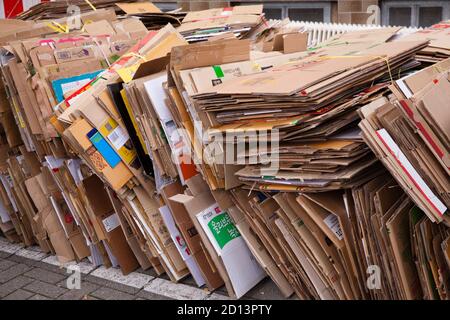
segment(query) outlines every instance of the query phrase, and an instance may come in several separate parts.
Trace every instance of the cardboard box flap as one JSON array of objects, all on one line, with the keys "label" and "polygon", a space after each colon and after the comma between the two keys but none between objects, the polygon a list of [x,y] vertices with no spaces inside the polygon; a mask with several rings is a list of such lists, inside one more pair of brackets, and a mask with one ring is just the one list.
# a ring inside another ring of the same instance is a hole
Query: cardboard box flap
[{"label": "cardboard box flap", "polygon": [[123,11],[127,14],[134,14],[155,13],[162,13],[162,11],[152,3],[150,2],[137,2],[133,3],[115,3],[116,7],[117,6]]},{"label": "cardboard box flap", "polygon": [[110,23],[106,20],[102,20],[90,23],[84,25],[85,30],[88,34],[92,36],[101,35],[111,35],[115,34],[115,32]]},{"label": "cardboard box flap", "polygon": [[176,194],[178,195],[171,196],[169,199],[173,201],[178,203],[185,204],[193,200],[194,198],[193,196],[189,196],[184,194]]},{"label": "cardboard box flap", "polygon": [[194,197],[203,193],[208,192],[210,191],[209,187],[200,174],[198,174],[193,177],[187,180],[186,183],[190,191]]},{"label": "cardboard box flap", "polygon": [[225,39],[212,42],[206,42],[184,46],[178,46],[173,48],[171,54],[171,65],[180,70],[217,65],[240,61],[245,61],[250,59],[250,40]]},{"label": "cardboard box flap", "polygon": [[289,33],[277,34],[271,41],[263,43],[263,51],[280,51],[286,54],[305,51],[307,50],[308,33],[290,32]]},{"label": "cardboard box flap", "polygon": [[114,209],[106,191],[104,184],[102,182],[96,175],[93,175],[83,180],[83,185],[85,189],[87,197],[89,198],[89,202],[93,210],[96,215],[101,216],[111,213]]},{"label": "cardboard box flap", "polygon": [[128,18],[130,19],[119,20],[118,22],[114,22],[113,25],[115,30],[118,34],[121,33],[126,33],[143,32],[144,34],[148,31],[144,24],[138,19],[136,18]]},{"label": "cardboard box flap", "polygon": [[162,57],[141,63],[133,76],[133,79],[137,79],[140,78],[156,73],[163,71],[167,66],[170,60],[170,55],[169,55]]},{"label": "cardboard box flap", "polygon": [[262,14],[263,10],[263,4],[259,5],[246,5],[231,7],[210,9],[206,10],[189,12],[183,20],[183,24],[185,23],[198,21],[205,20],[214,20],[215,17],[225,17],[233,15],[258,15]]}]

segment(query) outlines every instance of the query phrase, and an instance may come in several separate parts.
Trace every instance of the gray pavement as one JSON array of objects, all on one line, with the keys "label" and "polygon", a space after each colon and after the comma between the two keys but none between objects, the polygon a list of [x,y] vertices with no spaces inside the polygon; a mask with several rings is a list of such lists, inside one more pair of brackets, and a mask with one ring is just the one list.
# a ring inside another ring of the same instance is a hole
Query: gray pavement
[{"label": "gray pavement", "polygon": [[[138,270],[124,277],[119,270],[112,268],[106,269],[102,267],[95,268],[87,262],[79,264],[81,272],[77,288],[71,290],[73,281],[71,272],[55,263],[56,258],[42,253],[35,247],[25,249],[18,245],[8,243],[5,239],[0,237],[0,299],[27,300],[46,300],[50,299],[75,300],[149,300],[172,299],[228,299],[225,288],[220,288],[212,293],[205,289],[200,289],[195,286],[193,279],[189,277],[178,283],[173,283],[164,275],[159,277],[151,270]],[[246,295],[243,299],[256,300],[283,299],[279,291],[272,281],[266,278]]]}]

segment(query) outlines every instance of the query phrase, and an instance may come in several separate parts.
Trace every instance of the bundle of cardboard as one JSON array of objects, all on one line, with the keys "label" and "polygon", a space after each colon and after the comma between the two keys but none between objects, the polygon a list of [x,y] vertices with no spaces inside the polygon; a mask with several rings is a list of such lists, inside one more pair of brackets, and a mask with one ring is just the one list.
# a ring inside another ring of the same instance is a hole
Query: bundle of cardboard
[{"label": "bundle of cardboard", "polygon": [[433,221],[449,223],[448,217],[449,195],[449,139],[450,128],[446,113],[448,102],[450,85],[449,78],[449,59],[397,80],[392,86],[393,96],[389,100],[385,98],[375,101],[361,109],[361,114],[364,119],[360,125],[364,133],[364,138],[385,165],[397,179],[404,189],[417,204],[429,217]]},{"label": "bundle of cardboard", "polygon": [[86,24],[96,21],[96,19],[90,19],[89,15],[100,15],[106,20],[111,19],[111,14],[116,15],[122,19],[133,18],[141,20],[148,30],[157,30],[170,23],[174,26],[179,26],[186,13],[182,12],[163,12],[151,2],[135,2],[130,0],[124,1],[96,1],[88,2],[84,0],[71,2],[70,5],[63,2],[42,2],[19,15],[17,19],[29,22],[43,22],[51,25],[55,28],[62,28],[64,33],[68,27],[76,26],[81,18],[82,24]]},{"label": "bundle of cardboard", "polygon": [[243,38],[261,25],[265,23],[263,12],[263,5],[244,5],[232,7],[212,9],[194,12],[188,12],[181,25],[177,30],[184,36],[187,41],[192,42],[204,41],[212,37],[216,37],[231,34],[238,38]]},{"label": "bundle of cardboard", "polygon": [[[110,4],[106,1],[96,1],[97,9],[81,13],[81,25],[73,29],[68,20],[2,21],[2,84],[0,92],[0,231],[9,241],[39,246],[45,252],[56,254],[60,263],[88,259],[93,265],[120,268],[125,275],[139,268],[150,269],[177,282],[191,275],[196,285],[213,291],[224,285],[230,297],[241,298],[268,275],[286,298],[294,295],[301,299],[448,299],[450,294],[449,164],[449,148],[448,103],[450,59],[425,67],[421,54],[431,48],[428,40],[396,39],[397,27],[343,34],[308,50],[306,32],[284,28],[285,23],[263,24],[262,6],[244,6],[188,13],[182,25],[157,27],[170,18],[146,2]],[[58,3],[34,8],[28,16],[56,18],[64,6]],[[125,16],[119,18],[114,12],[120,7]]]},{"label": "bundle of cardboard", "polygon": [[185,12],[181,12],[177,11],[173,12],[163,12],[157,7],[150,2],[132,2],[130,3],[116,3],[115,5],[119,7],[121,11],[126,15],[122,16],[128,18],[133,17],[137,18],[145,25],[148,30],[156,30],[161,28],[168,23],[172,24],[175,27],[179,26],[186,14]]},{"label": "bundle of cardboard", "polygon": [[[187,199],[169,200],[171,196],[179,196],[185,191],[176,179],[157,184],[159,178],[177,178],[175,165],[170,170],[171,154],[164,138],[160,139],[162,148],[166,147],[165,156],[159,163],[169,165],[166,172],[153,169],[158,162],[143,144],[139,146],[135,139],[139,138],[132,129],[135,124],[130,107],[134,100],[123,91],[121,81],[128,82],[151,73],[154,59],[163,59],[174,46],[188,44],[170,24],[158,31],[150,32],[136,19],[117,19],[112,11],[98,10],[81,15],[82,24],[79,30],[68,30],[64,20],[28,24],[41,27],[32,36],[42,35],[46,38],[27,39],[26,33],[12,32],[6,38],[3,75],[8,94],[12,93],[9,106],[5,96],[5,123],[17,121],[18,126],[7,127],[7,137],[10,141],[3,178],[13,180],[4,186],[4,196],[10,188],[5,206],[5,216],[17,218],[16,234],[10,234],[11,226],[5,218],[5,232],[12,241],[23,241],[27,246],[37,242],[43,251],[55,253],[61,263],[88,257],[94,265],[120,267],[125,275],[140,266],[144,269],[153,267],[157,274],[166,273],[175,282],[191,274],[199,286],[207,285],[211,290],[226,285],[231,297],[241,297],[264,277],[263,271],[256,261],[227,213],[219,210],[206,185],[198,191],[205,199],[204,205],[214,208],[204,213],[211,221],[194,222]],[[145,88],[156,89],[149,97],[150,103],[160,103],[161,79],[156,79],[159,89],[153,83]],[[193,166],[187,166],[196,182],[189,193],[194,195],[202,180]],[[18,70],[22,73],[22,77],[11,76]],[[235,265],[243,261],[247,267],[241,268]],[[40,190],[36,181],[44,179]],[[86,20],[103,15],[104,19]],[[19,150],[14,144],[14,138],[18,140]],[[155,117],[153,125],[161,126]],[[221,241],[217,245],[215,236]]]},{"label": "bundle of cardboard", "polygon": [[[218,162],[201,163],[198,168],[219,199],[228,193],[237,208],[229,210],[240,232],[248,237],[250,245],[262,244],[265,249],[254,255],[284,295],[289,296],[294,291],[299,298],[344,299],[448,299],[448,293],[448,253],[445,246],[450,230],[442,224],[436,228],[415,205],[396,182],[374,157],[363,140],[357,125],[359,119],[357,110],[366,104],[376,103],[390,94],[389,83],[421,68],[414,55],[426,46],[426,42],[393,42],[379,43],[380,38],[390,40],[398,28],[344,35],[308,52],[285,54],[281,52],[266,54],[251,52],[247,43],[235,40],[219,40],[209,43],[173,48],[171,56],[171,74],[178,93],[171,92],[175,106],[173,118],[179,128],[184,128],[186,136],[182,143],[192,144],[192,158],[207,157],[200,146],[212,147],[215,157],[229,151],[225,145],[234,144],[242,137],[244,147],[227,163]],[[266,130],[272,133],[279,128],[279,145],[271,149],[260,149],[260,143],[251,145],[252,134]],[[260,165],[269,159],[280,164],[276,171],[270,165],[265,172]],[[373,273],[375,281],[369,286],[367,276]],[[218,137],[223,137],[224,144],[214,144]],[[278,157],[270,158],[270,153],[279,153]],[[241,163],[247,164],[246,168],[238,170]],[[170,92],[172,79],[167,84]]]},{"label": "bundle of cardboard", "polygon": [[[41,2],[35,5],[18,15],[15,19],[26,20],[53,20],[65,17],[69,15],[81,14],[95,10],[108,9],[113,8],[118,15],[123,11],[120,5],[129,5],[130,3],[135,6],[145,6],[154,8],[155,6],[150,3],[148,5],[143,2],[137,2],[134,0],[92,0],[88,1],[82,0],[72,0],[69,4],[62,1],[55,1]],[[114,5],[118,2],[118,6]]]},{"label": "bundle of cardboard", "polygon": [[420,51],[417,55],[417,59],[422,62],[432,64],[440,61],[450,57],[450,46],[448,40],[448,28],[450,28],[450,21],[443,21],[424,30],[420,30],[408,36],[401,39],[402,41],[417,40],[425,40],[429,41],[428,46]]},{"label": "bundle of cardboard", "polygon": [[[251,147],[241,153],[237,152],[238,163],[244,163],[249,165],[236,173],[239,179],[249,185],[264,190],[285,190],[299,191],[330,190],[349,187],[363,179],[370,178],[370,169],[375,169],[375,159],[367,147],[355,132],[355,122],[358,118],[356,111],[360,106],[379,96],[386,88],[387,84],[383,80],[373,86],[373,82],[408,68],[414,54],[427,44],[423,42],[389,42],[376,45],[366,41],[367,49],[354,51],[351,44],[339,47],[340,55],[334,47],[332,56],[325,50],[314,52],[300,60],[238,77],[232,81],[227,81],[191,96],[197,112],[205,114],[203,124],[213,128],[211,135],[219,133],[246,136],[266,130],[278,132],[279,146],[266,150],[271,154],[266,154]],[[277,159],[279,167],[274,175],[272,165],[267,168],[261,164],[268,158]],[[195,77],[192,71],[191,78]]]},{"label": "bundle of cardboard", "polygon": [[[81,16],[81,20],[89,18],[91,23],[81,26],[83,30],[75,30],[70,33],[62,32],[53,26],[42,28],[44,38],[22,39],[27,37],[22,33],[14,33],[14,41],[9,42],[3,57],[4,65],[2,69],[7,94],[11,104],[9,108],[5,105],[4,121],[10,149],[10,155],[5,154],[8,165],[4,178],[3,189],[10,197],[7,203],[16,204],[10,210],[11,216],[16,218],[16,231],[21,240],[28,245],[38,243],[45,252],[53,251],[61,262],[83,259],[89,256],[94,264],[120,265],[124,274],[135,270],[138,265],[137,256],[144,266],[150,264],[150,258],[145,259],[134,235],[130,230],[125,219],[119,220],[102,182],[78,159],[69,157],[70,149],[66,149],[58,131],[62,129],[52,119],[55,110],[64,110],[68,103],[58,107],[58,103],[70,97],[74,100],[78,90],[95,79],[110,65],[142,39],[149,36],[146,27],[136,19],[117,20],[113,11],[98,10]],[[182,273],[185,268],[176,255],[173,263],[178,263],[176,271]],[[162,232],[162,246],[170,250],[170,243],[164,243],[168,236]],[[10,126],[11,118],[17,120],[18,127]],[[119,176],[118,180],[129,178],[125,170],[125,176]],[[19,147],[19,153],[13,148],[20,144],[25,144]],[[124,230],[117,228],[121,224]],[[92,21],[93,17],[100,18]]]}]

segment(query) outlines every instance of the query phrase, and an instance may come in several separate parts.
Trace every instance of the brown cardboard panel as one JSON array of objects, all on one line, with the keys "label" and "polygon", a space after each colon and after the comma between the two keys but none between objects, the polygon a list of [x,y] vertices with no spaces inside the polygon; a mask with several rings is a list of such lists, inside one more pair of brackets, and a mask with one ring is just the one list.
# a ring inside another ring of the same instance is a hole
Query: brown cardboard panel
[{"label": "brown cardboard panel", "polygon": [[133,14],[152,13],[161,13],[161,10],[152,3],[150,2],[138,2],[136,3],[116,3],[117,6],[123,11],[127,14]]},{"label": "brown cardboard panel", "polygon": [[19,129],[14,118],[13,112],[8,110],[2,113],[0,113],[0,122],[3,127],[6,137],[9,146],[12,148],[23,144]]},{"label": "brown cardboard panel", "polygon": [[49,237],[56,254],[57,258],[60,263],[66,263],[75,260],[75,255],[71,246],[69,242],[66,237],[63,228],[58,231],[53,233],[49,233],[48,235]]},{"label": "brown cardboard panel", "polygon": [[219,16],[223,16],[225,11],[226,12],[231,15],[252,15],[250,14],[258,15],[262,13],[263,5],[244,5],[242,6],[238,6],[226,8],[216,8],[207,10],[197,11],[192,11],[188,13],[183,22],[191,22],[199,20],[206,19]]},{"label": "brown cardboard panel", "polygon": [[390,239],[391,239],[393,252],[399,271],[400,279],[399,279],[402,285],[407,299],[416,299],[420,296],[421,292],[417,271],[412,260],[408,259],[411,255],[410,226],[410,219],[409,215],[412,205],[409,199],[408,199],[387,222],[387,227]]},{"label": "brown cardboard panel", "polygon": [[83,120],[78,120],[80,121],[75,122],[72,126],[68,128],[68,130],[77,141],[78,143],[81,147],[83,151],[85,151],[89,149],[89,148],[92,144],[89,140],[87,136],[87,132],[89,132],[92,128],[87,121]]},{"label": "brown cardboard panel", "polygon": [[[251,229],[247,221],[244,220],[239,223],[235,223],[241,233],[244,237],[252,252],[262,266],[280,290],[284,297],[290,297],[294,292],[292,287],[287,280],[278,267],[273,259],[268,253],[264,246]],[[231,212],[234,210],[230,210],[230,214]]]},{"label": "brown cardboard panel", "polygon": [[25,181],[25,184],[27,188],[27,190],[36,207],[38,211],[44,210],[45,208],[49,206],[49,202],[47,197],[42,190],[35,176]]},{"label": "brown cardboard panel", "polygon": [[24,166],[29,174],[33,176],[40,174],[41,170],[41,164],[36,154],[32,152],[28,152],[22,147],[21,146],[22,153],[24,160]]},{"label": "brown cardboard panel", "polygon": [[97,176],[93,175],[83,180],[83,185],[86,192],[86,196],[88,197],[90,206],[92,207],[94,213],[98,216],[102,216],[106,215],[110,213],[114,210],[112,205],[107,194],[104,186],[100,179]]},{"label": "brown cardboard panel", "polygon": [[25,116],[30,129],[33,134],[41,134],[43,133],[36,115],[35,110],[32,106],[36,105],[35,97],[32,95],[31,88],[28,87],[25,82],[27,78],[25,69],[22,63],[18,63],[13,60],[8,63],[11,73],[15,75],[13,79],[19,95],[22,106],[25,111]]},{"label": "brown cardboard panel", "polygon": [[139,263],[140,267],[144,270],[145,270],[149,269],[152,265],[148,258],[144,253],[141,248],[138,241],[135,236],[127,237],[127,241],[129,246],[130,247]]},{"label": "brown cardboard panel", "polygon": [[[214,199],[209,192],[205,193],[199,194],[195,197],[180,194],[170,197],[170,200],[183,204],[190,216],[202,240],[201,244],[208,254],[207,256],[212,260],[208,261],[214,268],[213,270],[217,270],[224,282],[228,292],[230,296],[234,296],[234,294],[232,286],[223,264],[220,260],[220,257],[218,257],[216,252],[209,240],[207,236],[202,229],[196,218],[196,214],[202,210],[210,206],[215,203]],[[199,261],[199,266],[202,266],[202,261]]]},{"label": "brown cardboard panel", "polygon": [[[172,196],[183,193],[183,189],[180,183],[175,182],[162,187],[161,193],[163,197],[165,202],[171,210],[173,217],[180,229],[188,246],[192,252],[196,252],[200,248],[199,244],[198,233],[195,228],[188,213],[183,205],[170,199]],[[184,228],[180,228],[181,224]]]},{"label": "brown cardboard panel", "polygon": [[190,191],[194,197],[209,191],[210,190],[208,186],[201,175],[199,174],[187,180],[186,183]]},{"label": "brown cardboard panel", "polygon": [[307,51],[307,47],[308,35],[307,33],[294,33],[292,34],[287,34],[283,35],[283,52],[286,54],[297,52]]},{"label": "brown cardboard panel", "polygon": [[228,40],[210,42],[206,43],[192,44],[188,46],[179,46],[172,49],[171,56],[171,64],[179,70],[189,69],[206,66],[217,65],[239,61],[249,60],[250,48],[250,42],[246,40],[234,40],[236,39]]},{"label": "brown cardboard panel", "polygon": [[64,263],[75,260],[75,254],[70,243],[67,238],[58,218],[57,219],[56,213],[50,205],[43,210],[39,214],[42,218],[43,223],[46,230],[47,230],[48,236],[56,253],[58,260],[62,263]]},{"label": "brown cardboard panel", "polygon": [[113,23],[113,26],[117,33],[127,33],[134,34],[133,37],[137,37],[136,33],[137,34],[142,34],[142,37],[146,35],[148,31],[144,24],[138,19],[131,18],[129,19],[125,19],[121,20],[118,22]]},{"label": "brown cardboard panel", "polygon": [[108,231],[103,224],[105,219],[116,214],[103,184],[97,176],[93,175],[90,177],[83,180],[83,185],[85,189],[87,198],[89,199],[89,203],[103,231],[106,236],[106,240],[111,249],[111,250],[118,261],[123,274],[125,275],[135,270],[139,267],[139,264],[128,244],[120,225],[116,225],[112,230]]},{"label": "brown cardboard panel", "polygon": [[183,188],[179,182],[174,182],[163,187],[161,193],[166,204],[167,204],[171,211],[178,228],[199,268],[202,275],[205,280],[207,287],[211,290],[217,289],[223,285],[223,281],[217,269],[207,256],[208,253],[204,251],[204,247],[201,243],[201,238],[189,214],[181,203],[171,200],[171,197],[183,193]]},{"label": "brown cardboard panel", "polygon": [[80,233],[73,235],[69,237],[69,241],[77,258],[78,261],[90,256],[91,254],[90,250],[86,243],[86,240],[83,234],[80,231]]},{"label": "brown cardboard panel", "polygon": [[106,20],[99,20],[101,21],[96,21],[85,25],[85,30],[88,34],[93,36],[98,35],[110,35],[115,34],[115,32],[110,23]]},{"label": "brown cardboard panel", "polygon": [[133,77],[135,79],[141,78],[161,71],[165,70],[170,60],[170,56],[168,55],[163,57],[162,57],[149,61],[144,62],[140,64]]},{"label": "brown cardboard panel", "polygon": [[152,265],[150,261],[142,249],[139,238],[136,236],[135,231],[131,226],[125,214],[128,214],[123,209],[122,203],[117,196],[111,189],[107,189],[108,195],[116,213],[117,213],[120,223],[123,232],[129,246],[140,265],[143,270],[149,269]]},{"label": "brown cardboard panel", "polygon": [[445,75],[443,78],[439,79],[432,91],[428,95],[423,96],[422,101],[424,105],[424,110],[426,113],[426,118],[429,123],[434,123],[435,133],[442,138],[441,138],[444,142],[449,143],[450,141],[450,121],[446,115],[445,108],[441,108],[448,102],[450,95],[450,82]]},{"label": "brown cardboard panel", "polygon": [[114,255],[118,261],[123,274],[126,275],[131,272],[135,270],[140,266],[133,252],[127,242],[121,228],[116,228],[108,234],[108,242]]},{"label": "brown cardboard panel", "polygon": [[195,30],[219,28],[227,25],[231,25],[235,27],[240,26],[253,26],[258,24],[261,20],[260,15],[245,14],[241,15],[231,15],[219,17],[206,18],[205,20],[187,21],[185,17],[182,24],[179,28],[178,26],[178,31],[183,34]]}]

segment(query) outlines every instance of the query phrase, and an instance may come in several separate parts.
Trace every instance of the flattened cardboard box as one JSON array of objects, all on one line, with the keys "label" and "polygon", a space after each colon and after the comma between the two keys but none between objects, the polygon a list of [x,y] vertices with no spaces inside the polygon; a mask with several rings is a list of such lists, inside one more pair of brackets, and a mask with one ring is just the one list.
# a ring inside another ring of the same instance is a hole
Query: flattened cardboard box
[{"label": "flattened cardboard box", "polygon": [[110,200],[112,204],[120,222],[123,231],[129,245],[140,265],[143,270],[146,270],[151,267],[151,263],[141,248],[137,237],[134,233],[133,230],[124,216],[122,209],[122,205],[116,194],[108,187],[107,192]]},{"label": "flattened cardboard box", "polygon": [[186,181],[193,195],[191,196],[180,194],[169,198],[183,204],[197,228],[201,236],[203,241],[212,257],[217,260],[216,265],[225,280],[230,296],[240,298],[266,276],[265,272],[262,269],[251,253],[242,237],[231,220],[228,213],[223,211],[219,207],[209,191],[200,193],[193,192],[209,189],[201,177],[198,175]]},{"label": "flattened cardboard box", "polygon": [[125,275],[135,270],[139,267],[139,263],[134,255],[127,242],[121,227],[119,221],[103,184],[97,176],[94,175],[82,181],[83,183],[89,203],[92,208],[96,218],[101,226],[106,237],[107,242],[114,256],[118,262],[123,274]]},{"label": "flattened cardboard box", "polygon": [[171,211],[178,228],[184,239],[191,253],[198,265],[208,288],[212,291],[222,286],[224,283],[216,267],[209,257],[209,254],[201,243],[201,238],[192,220],[183,205],[175,201],[171,200],[171,197],[183,193],[183,189],[179,181],[165,186],[161,189],[161,195],[163,196],[164,200]]}]

